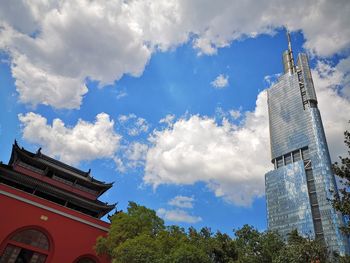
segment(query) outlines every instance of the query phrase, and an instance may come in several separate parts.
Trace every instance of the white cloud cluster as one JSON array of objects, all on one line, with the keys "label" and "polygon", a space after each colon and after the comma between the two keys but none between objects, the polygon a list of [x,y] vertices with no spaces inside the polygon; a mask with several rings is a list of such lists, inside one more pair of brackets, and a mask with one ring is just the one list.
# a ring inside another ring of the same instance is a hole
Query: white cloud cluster
[{"label": "white cloud cluster", "polygon": [[229,77],[222,74],[221,74],[217,76],[211,83],[212,86],[217,89],[221,89],[226,88],[229,84],[229,80],[228,82]]},{"label": "white cloud cluster", "polygon": [[[155,131],[150,140],[152,145],[147,154],[144,181],[154,187],[164,184],[186,185],[204,181],[210,189],[218,196],[239,205],[249,205],[255,197],[264,195],[264,174],[272,168],[270,164],[270,154],[266,92],[262,91],[258,96],[255,110],[251,112],[246,112],[242,123],[239,127],[232,124],[225,118],[221,125],[217,124],[214,119],[195,115],[188,118],[181,118],[168,127],[162,130]],[[350,110],[349,90],[350,58],[341,60],[336,66],[331,66],[325,62],[319,61],[316,67],[312,72],[320,109],[322,116],[332,160],[336,160],[338,156],[347,154],[343,142],[343,133],[348,127],[349,114]]]},{"label": "white cloud cluster", "polygon": [[172,206],[175,206],[181,208],[193,208],[194,197],[190,197],[179,195],[173,198],[174,199],[169,200],[168,204]]},{"label": "white cloud cluster", "polygon": [[175,115],[171,114],[169,114],[164,117],[166,118],[162,118],[159,122],[159,123],[169,125],[167,126],[171,126],[172,125],[175,118]]},{"label": "white cloud cluster", "polygon": [[225,119],[222,125],[218,125],[213,119],[196,115],[187,118],[181,118],[170,127],[161,130],[155,131],[150,139],[152,145],[147,154],[144,179],[145,183],[156,187],[162,184],[193,184],[200,181],[205,182],[210,189],[215,192],[216,196],[224,198],[239,205],[250,205],[255,196],[262,196],[264,192],[264,174],[269,168],[268,126],[267,115],[266,92],[259,94],[255,111],[245,113],[245,121],[243,126],[237,127]]},{"label": "white cloud cluster", "polygon": [[130,113],[132,114],[126,115],[120,115],[118,118],[119,121],[122,126],[126,129],[127,133],[131,136],[136,136],[144,132],[147,132],[149,128],[149,126],[147,122],[144,118],[138,117],[134,114]]},{"label": "white cloud cluster", "polygon": [[344,138],[343,132],[349,129],[348,123],[350,119],[349,113],[350,111],[350,76],[350,57],[342,60],[334,67],[324,62],[319,61],[316,66],[316,68],[312,71],[313,79],[316,90],[319,108],[321,113],[332,161],[338,161],[338,155],[345,156],[347,153],[343,138]]},{"label": "white cloud cluster", "polygon": [[235,119],[235,120],[240,118],[241,116],[241,110],[230,110],[229,113],[232,118]]},{"label": "white cloud cluster", "polygon": [[145,161],[147,152],[148,150],[148,146],[149,145],[138,142],[133,142],[129,144],[121,146],[120,149],[120,156],[115,156],[114,159],[118,171],[123,172],[125,172],[131,169],[144,166]]},{"label": "white cloud cluster", "polygon": [[[115,131],[114,126],[114,121],[110,120],[110,116],[105,113],[101,113],[96,116],[95,122],[88,122],[80,119],[74,127],[67,127],[61,119],[54,119],[51,125],[47,123],[47,119],[41,115],[31,112],[26,114],[19,114],[18,117],[22,125],[23,138],[30,142],[42,146],[46,154],[54,156],[65,162],[72,164],[76,164],[84,160],[91,160],[103,158],[113,159],[119,171],[125,172],[129,169],[143,166],[145,161],[148,149],[148,145],[135,141],[131,142],[125,141],[121,141],[122,136]],[[126,116],[122,115],[118,118],[120,123],[127,122],[130,118],[138,120],[143,118],[139,118],[133,114]]]},{"label": "white cloud cluster", "polygon": [[179,209],[175,209],[169,210],[162,208],[161,208],[157,210],[158,217],[159,216],[167,220],[174,222],[183,222],[191,224],[196,223],[202,221],[202,218],[200,217],[190,215],[187,211]]},{"label": "white cloud cluster", "polygon": [[170,201],[169,199],[168,205],[175,207],[175,209],[169,209],[161,208],[157,210],[157,214],[161,217],[167,220],[175,222],[196,223],[202,221],[202,217],[192,215],[187,211],[183,209],[192,209],[193,207],[194,198],[180,195],[173,197]]},{"label": "white cloud cluster", "polygon": [[151,50],[146,44],[142,31],[132,18],[136,14],[132,14],[129,6],[121,1],[53,1],[53,5],[47,5],[46,1],[40,1],[28,3],[17,2],[19,6],[25,6],[29,21],[35,26],[29,33],[19,32],[24,22],[20,25],[12,23],[15,19],[17,12],[11,13],[14,8],[3,12],[9,11],[7,20],[0,22],[0,48],[8,50],[12,58],[12,74],[16,81],[16,85],[21,101],[35,105],[40,103],[52,105],[57,108],[78,108],[82,102],[82,97],[87,91],[85,84],[86,78],[99,81],[101,86],[112,83],[126,73],[136,77],[141,74],[151,54]]},{"label": "white cloud cluster", "polygon": [[110,119],[109,114],[101,113],[96,116],[95,122],[88,122],[81,120],[73,127],[66,127],[62,120],[58,119],[54,119],[51,125],[47,123],[47,119],[38,114],[31,112],[18,116],[23,129],[23,138],[28,141],[42,146],[45,153],[49,155],[57,157],[64,162],[75,164],[83,160],[90,160],[102,158],[112,158],[118,149],[121,136],[114,132],[114,121]]},{"label": "white cloud cluster", "polygon": [[78,108],[81,104],[83,96],[87,91],[85,84],[86,79],[98,80],[101,86],[112,83],[126,74],[140,76],[152,53],[158,50],[164,51],[192,40],[194,46],[201,54],[215,54],[218,48],[229,45],[232,41],[246,37],[254,37],[262,33],[272,34],[276,28],[287,25],[291,31],[302,30],[306,41],[304,46],[313,53],[322,56],[328,56],[347,50],[350,45],[350,30],[349,1],[310,1],[298,0],[289,2],[278,0],[247,1],[175,0],[163,1],[159,0],[147,1],[140,0],[122,1],[101,0],[97,1],[80,0],[74,1],[65,0],[19,1],[2,1],[0,5],[0,49],[6,50],[11,56],[12,75],[15,79],[20,101],[34,105],[45,104],[58,108]]}]

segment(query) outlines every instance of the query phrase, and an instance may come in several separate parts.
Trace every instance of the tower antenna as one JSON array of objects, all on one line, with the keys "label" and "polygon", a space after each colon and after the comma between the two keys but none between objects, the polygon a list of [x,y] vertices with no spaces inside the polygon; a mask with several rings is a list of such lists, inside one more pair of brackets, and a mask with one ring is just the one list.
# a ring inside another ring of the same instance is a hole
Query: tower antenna
[{"label": "tower antenna", "polygon": [[290,37],[290,33],[288,29],[286,31],[288,43],[288,50],[291,54],[292,52],[291,41]]},{"label": "tower antenna", "polygon": [[288,50],[286,50],[283,54],[283,58],[284,72],[287,73],[292,74],[296,72],[293,55],[291,43],[290,33],[287,27],[286,28],[286,33],[288,44]]}]

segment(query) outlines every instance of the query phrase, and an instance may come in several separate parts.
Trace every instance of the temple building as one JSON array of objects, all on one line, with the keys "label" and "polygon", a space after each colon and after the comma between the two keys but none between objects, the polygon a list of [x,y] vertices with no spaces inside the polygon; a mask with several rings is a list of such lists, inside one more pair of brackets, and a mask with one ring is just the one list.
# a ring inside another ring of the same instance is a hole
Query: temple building
[{"label": "temple building", "polygon": [[0,263],[15,263],[19,262],[44,263],[50,262],[57,263],[102,263],[109,262],[108,258],[96,256],[93,248],[97,237],[106,235],[110,224],[99,219],[116,207],[100,201],[97,199],[113,185],[94,179],[90,174],[90,169],[87,173],[42,154],[40,149],[35,153],[23,149],[15,142],[13,146],[10,160],[8,164],[0,163],[0,207],[2,214],[0,228]]}]

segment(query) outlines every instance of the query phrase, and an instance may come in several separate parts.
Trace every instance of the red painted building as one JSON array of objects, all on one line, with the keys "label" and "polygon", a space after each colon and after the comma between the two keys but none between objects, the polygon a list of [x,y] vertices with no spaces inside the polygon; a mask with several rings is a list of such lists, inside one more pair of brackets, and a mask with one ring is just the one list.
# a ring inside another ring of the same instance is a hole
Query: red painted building
[{"label": "red painted building", "polygon": [[1,213],[0,226],[0,263],[100,263],[111,262],[106,258],[97,256],[93,248],[97,237],[107,235],[109,224],[99,219],[112,210],[116,205],[109,205],[98,200],[99,196],[109,189],[112,185],[97,180],[91,177],[90,172],[85,172],[53,159],[41,153],[40,149],[35,153],[30,152],[18,146],[15,141],[8,165],[0,163],[0,209]]}]

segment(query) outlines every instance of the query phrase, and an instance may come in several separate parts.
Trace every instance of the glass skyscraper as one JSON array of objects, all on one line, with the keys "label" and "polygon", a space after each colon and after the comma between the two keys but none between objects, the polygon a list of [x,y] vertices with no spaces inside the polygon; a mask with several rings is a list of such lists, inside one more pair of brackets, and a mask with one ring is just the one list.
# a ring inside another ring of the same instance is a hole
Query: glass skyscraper
[{"label": "glass skyscraper", "polygon": [[341,254],[349,253],[349,241],[342,233],[340,229],[344,222],[342,215],[334,210],[329,200],[337,190],[335,179],[331,167],[331,162],[325,135],[319,110],[317,106],[317,99],[309,65],[307,55],[302,53],[298,55],[297,64],[294,63],[289,34],[288,32],[288,49],[283,54],[284,73],[277,82],[267,90],[268,96],[269,125],[270,131],[271,156],[274,169],[265,175],[265,181],[267,208],[268,229],[278,231],[285,239],[288,233],[295,229],[303,236],[324,240],[328,248],[333,251],[337,251]]}]

